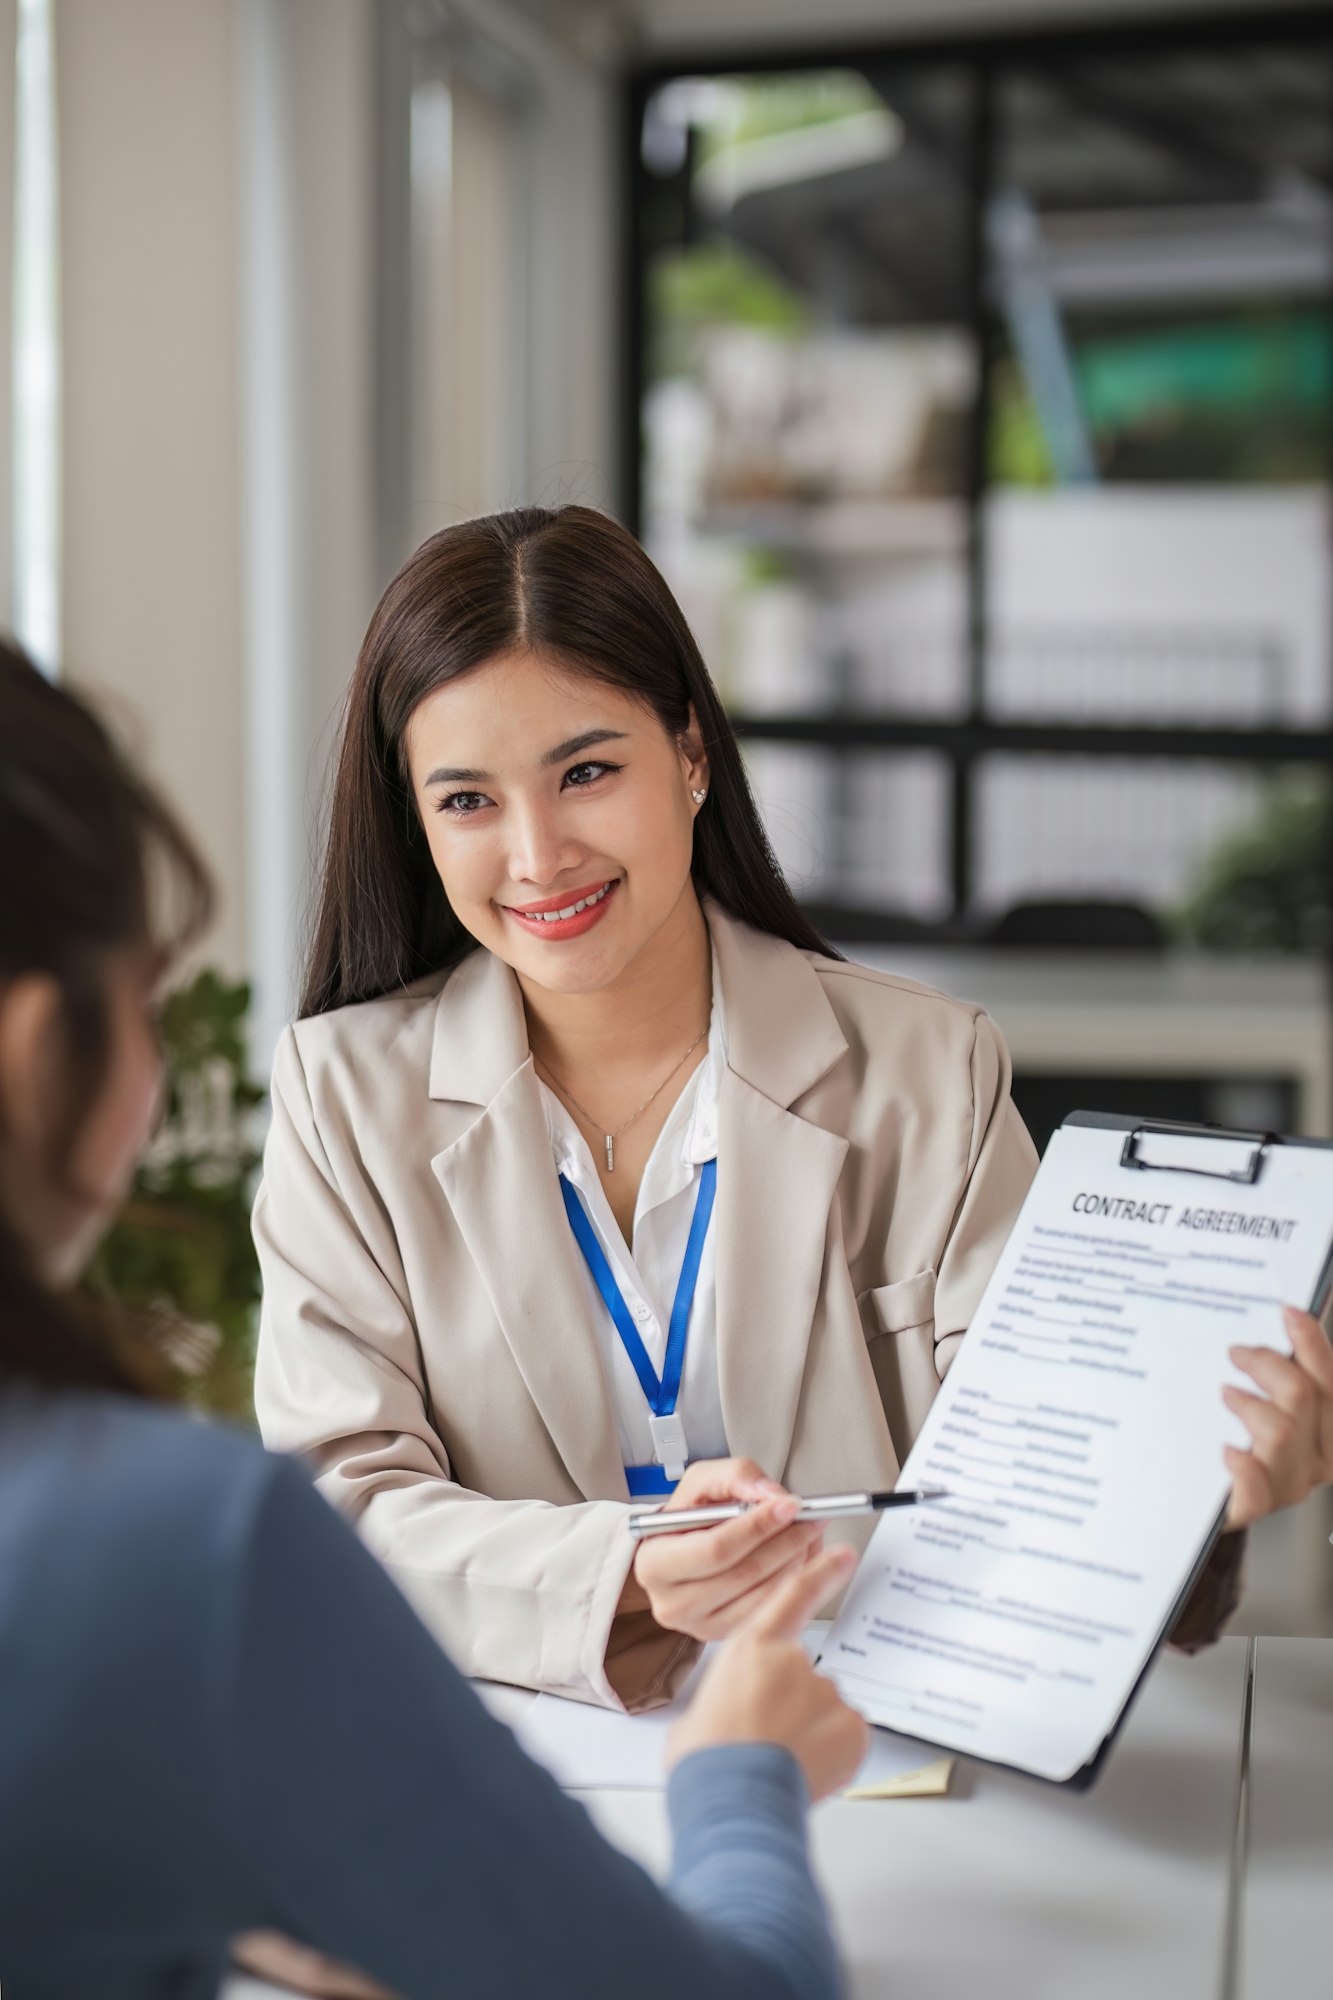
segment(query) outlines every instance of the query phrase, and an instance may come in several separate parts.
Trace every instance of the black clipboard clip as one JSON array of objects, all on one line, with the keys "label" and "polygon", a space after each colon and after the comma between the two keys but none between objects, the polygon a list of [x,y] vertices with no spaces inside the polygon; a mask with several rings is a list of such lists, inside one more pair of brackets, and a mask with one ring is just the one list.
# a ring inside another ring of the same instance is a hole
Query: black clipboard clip
[{"label": "black clipboard clip", "polygon": [[[1121,1153],[1120,1166],[1141,1171],[1173,1171],[1245,1185],[1257,1185],[1268,1148],[1282,1143],[1281,1135],[1270,1132],[1257,1132],[1166,1121],[1142,1121],[1128,1133]],[[1137,1144],[1143,1136],[1152,1134],[1200,1139],[1215,1139],[1250,1145],[1250,1157],[1244,1165],[1231,1169],[1183,1165],[1177,1162],[1153,1162],[1140,1157]]]}]

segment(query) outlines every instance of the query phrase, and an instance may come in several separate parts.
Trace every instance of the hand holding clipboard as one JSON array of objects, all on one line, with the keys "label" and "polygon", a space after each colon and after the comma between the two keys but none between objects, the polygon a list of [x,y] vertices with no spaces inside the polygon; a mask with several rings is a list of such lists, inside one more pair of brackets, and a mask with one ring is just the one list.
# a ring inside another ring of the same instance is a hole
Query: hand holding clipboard
[{"label": "hand holding clipboard", "polygon": [[1243,1528],[1273,1511],[1300,1503],[1316,1488],[1333,1482],[1333,1349],[1314,1314],[1289,1306],[1284,1309],[1284,1321],[1293,1352],[1290,1358],[1263,1347],[1233,1346],[1228,1353],[1233,1365],[1251,1379],[1260,1393],[1231,1384],[1223,1385],[1222,1396],[1227,1406],[1244,1425],[1253,1441],[1248,1449],[1230,1443],[1224,1447],[1224,1460],[1233,1481],[1225,1526],[1228,1531]]},{"label": "hand holding clipboard", "polygon": [[[902,1471],[903,1485],[947,1484],[949,1500],[881,1518],[820,1663],[872,1719],[924,1740],[1066,1783],[1090,1783],[1143,1676],[1192,1589],[1228,1513],[1233,1475],[1239,1521],[1333,1473],[1333,1358],[1315,1322],[1298,1314],[1290,1353],[1282,1307],[1294,1297],[1322,1309],[1333,1269],[1333,1146],[1194,1129],[1160,1128],[1083,1113],[1057,1131],[942,1390]],[[1222,1400],[1232,1349],[1266,1402],[1237,1382]]]}]

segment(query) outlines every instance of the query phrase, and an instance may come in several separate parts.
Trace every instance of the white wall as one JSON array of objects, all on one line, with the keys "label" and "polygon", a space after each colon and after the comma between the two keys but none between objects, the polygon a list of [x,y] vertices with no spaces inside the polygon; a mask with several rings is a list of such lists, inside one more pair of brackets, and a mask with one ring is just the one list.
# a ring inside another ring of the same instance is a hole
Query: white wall
[{"label": "white wall", "polygon": [[[245,325],[245,509],[249,699],[248,790],[250,951],[258,997],[253,1046],[262,1065],[294,1000],[299,947],[340,699],[386,569],[409,552],[383,533],[385,507],[420,535],[473,507],[572,497],[612,500],[614,270],[613,89],[609,75],[551,40],[500,0],[457,0],[455,18],[501,48],[527,83],[512,110],[517,224],[510,318],[498,336],[513,344],[514,409],[499,459],[475,450],[458,469],[432,463],[425,496],[438,513],[401,507],[381,482],[403,477],[404,465],[379,451],[375,338],[379,305],[376,105],[385,46],[377,40],[374,0],[240,0],[244,191],[241,260]],[[412,421],[431,426],[430,408],[416,408]]]},{"label": "white wall", "polygon": [[[376,0],[59,0],[57,53],[65,412],[63,609],[67,671],[116,706],[150,767],[179,801],[221,881],[224,912],[209,955],[258,976],[260,1064],[293,1000],[300,934],[337,710],[385,569],[376,495]],[[573,496],[610,502],[614,429],[614,93],[610,76],[499,0],[472,9],[478,30],[507,43],[532,80],[516,118],[520,236],[512,337],[518,349],[512,450],[493,504]]]},{"label": "white wall", "polygon": [[56,9],[64,372],[64,657],[69,678],[102,696],[192,826],[220,881],[223,912],[206,953],[231,971],[260,971],[261,1005],[275,1023],[288,1011],[311,832],[333,718],[375,595],[373,474],[374,168],[372,0],[62,0]]},{"label": "white wall", "polygon": [[552,32],[562,19],[559,6],[525,8],[514,0],[453,0],[453,16],[505,53],[520,83],[512,107],[517,235],[511,336],[519,347],[516,394],[519,405],[509,458],[508,487],[491,504],[556,503],[570,498],[612,507],[623,497],[616,492],[618,260],[620,213],[619,93],[611,57],[621,44]]},{"label": "white wall", "polygon": [[375,562],[374,387],[375,61],[370,0],[238,0],[236,70],[239,80],[239,280],[232,321],[243,355],[241,520],[243,524],[246,727],[244,768],[234,775],[236,809],[246,828],[247,950],[257,994],[251,1049],[262,1070],[294,1001],[300,939],[335,715],[378,589]]},{"label": "white wall", "polygon": [[528,369],[525,492],[521,497],[547,505],[572,500],[613,508],[625,498],[617,490],[618,364],[617,360],[619,187],[618,96],[611,75],[592,61],[551,49],[542,59],[542,81],[524,143],[527,244],[526,356]]},{"label": "white wall", "polygon": [[[248,784],[250,956],[258,987],[255,1056],[262,1062],[291,1006],[340,700],[386,569],[409,551],[387,544],[377,512],[386,502],[377,442],[377,169],[377,44],[374,0],[240,0],[243,195],[240,263],[245,334],[245,559],[249,715]],[[513,345],[514,408],[499,459],[473,449],[461,465],[430,465],[429,511],[406,512],[418,536],[472,508],[575,496],[609,502],[615,405],[611,387],[614,298],[613,94],[610,79],[496,1],[463,3],[457,15],[502,48],[529,83],[510,113],[515,142],[511,181],[518,207],[510,318],[499,334]],[[479,161],[475,155],[460,175],[461,193]],[[416,408],[414,422],[430,425],[430,409]]]},{"label": "white wall", "polygon": [[224,0],[60,0],[56,9],[63,372],[63,658],[68,679],[101,692],[114,703],[146,761],[184,810],[224,888],[225,902],[210,954],[230,969],[245,965],[244,830],[241,806],[242,733],[236,227],[236,82],[230,6]]}]

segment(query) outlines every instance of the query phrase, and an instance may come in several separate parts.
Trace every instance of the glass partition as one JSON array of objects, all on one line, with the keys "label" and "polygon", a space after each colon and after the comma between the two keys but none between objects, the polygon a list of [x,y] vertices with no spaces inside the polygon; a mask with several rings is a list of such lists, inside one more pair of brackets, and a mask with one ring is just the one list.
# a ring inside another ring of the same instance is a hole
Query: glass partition
[{"label": "glass partition", "polygon": [[1256,21],[991,43],[950,59],[911,50],[841,53],[835,65],[652,75],[639,87],[631,329],[640,532],[679,594],[744,740],[778,848],[815,913],[845,939],[987,939],[1018,904],[1125,903],[1144,938],[1180,935],[1192,905],[1244,844],[1282,842],[1309,904],[1304,935],[1327,934],[1329,831],[1324,777],[1333,745],[1333,41],[1312,19],[1277,29]]},{"label": "glass partition", "polygon": [[[969,452],[979,361],[969,304],[968,162],[975,88],[965,69],[874,67],[672,78],[647,97],[642,126],[643,283],[646,312],[642,413],[643,538],[682,600],[725,699],[741,721],[876,713],[962,717],[969,707]],[[754,742],[750,766],[778,852],[804,894],[817,900],[896,905],[934,919],[950,909],[950,765],[942,757],[853,755],[846,746]]]}]

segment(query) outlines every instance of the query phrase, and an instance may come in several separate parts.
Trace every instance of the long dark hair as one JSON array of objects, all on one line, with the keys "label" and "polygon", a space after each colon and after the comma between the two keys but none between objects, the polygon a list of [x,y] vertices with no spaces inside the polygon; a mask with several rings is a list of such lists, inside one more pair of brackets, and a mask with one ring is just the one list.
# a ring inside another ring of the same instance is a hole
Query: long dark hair
[{"label": "long dark hair", "polygon": [[445,898],[413,801],[404,749],[406,724],[430,692],[510,649],[527,647],[645,701],[673,737],[685,731],[692,704],[710,761],[709,796],[695,823],[693,875],[697,889],[754,928],[825,955],[836,956],[799,908],[776,862],[751,795],[736,739],[684,617],[660,573],[630,534],[610,518],[580,505],[528,508],[476,519],[443,530],[422,544],[390,583],[371,618],[347,697],[325,855],[299,1007],[303,1017],[376,997],[459,961],[476,945]]},{"label": "long dark hair", "polygon": [[[60,998],[62,1100],[51,1108],[47,1170],[54,1183],[68,1182],[70,1157],[88,1108],[102,1089],[110,1045],[106,975],[111,954],[145,946],[171,956],[202,929],[211,910],[211,892],[204,865],[166,807],[125,761],[91,711],[72,694],[49,683],[22,654],[0,640],[0,990],[23,975],[41,974],[55,981]],[[0,1381],[19,1378],[65,1387],[144,1388],[151,1378],[120,1329],[75,1298],[58,1298],[43,1285],[12,1221],[0,1213]]]}]

